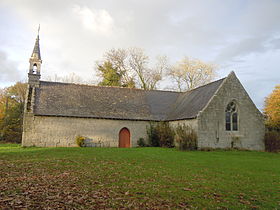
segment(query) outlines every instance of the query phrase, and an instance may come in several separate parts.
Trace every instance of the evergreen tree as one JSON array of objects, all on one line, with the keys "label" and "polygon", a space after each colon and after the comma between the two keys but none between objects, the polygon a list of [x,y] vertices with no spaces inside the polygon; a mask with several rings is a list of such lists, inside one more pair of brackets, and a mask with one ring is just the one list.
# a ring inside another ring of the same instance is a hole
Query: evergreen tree
[{"label": "evergreen tree", "polygon": [[98,68],[97,68],[102,78],[102,80],[99,84],[99,85],[104,86],[122,86],[121,82],[122,74],[121,72],[118,72],[117,68],[114,68],[111,62],[105,61],[102,65],[98,65]]}]

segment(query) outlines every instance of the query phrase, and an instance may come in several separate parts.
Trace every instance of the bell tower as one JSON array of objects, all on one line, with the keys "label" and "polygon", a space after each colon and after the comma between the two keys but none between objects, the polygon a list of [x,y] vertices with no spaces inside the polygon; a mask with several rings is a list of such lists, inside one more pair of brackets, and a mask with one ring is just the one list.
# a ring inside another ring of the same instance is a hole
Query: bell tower
[{"label": "bell tower", "polygon": [[28,84],[33,87],[38,87],[39,85],[41,66],[42,63],[40,51],[39,36],[40,26],[39,24],[37,37],[36,39],[35,46],[34,46],[32,54],[29,60],[30,65],[29,67],[28,80]]},{"label": "bell tower", "polygon": [[28,79],[28,83],[26,96],[24,108],[23,121],[22,141],[22,145],[27,146],[31,146],[36,143],[28,141],[31,137],[27,134],[32,133],[32,129],[34,126],[34,121],[35,103],[35,99],[36,93],[40,87],[40,74],[42,61],[41,58],[39,40],[39,36],[40,26],[39,24],[38,31],[38,32],[35,44],[33,51],[29,60],[30,65],[29,66]]}]

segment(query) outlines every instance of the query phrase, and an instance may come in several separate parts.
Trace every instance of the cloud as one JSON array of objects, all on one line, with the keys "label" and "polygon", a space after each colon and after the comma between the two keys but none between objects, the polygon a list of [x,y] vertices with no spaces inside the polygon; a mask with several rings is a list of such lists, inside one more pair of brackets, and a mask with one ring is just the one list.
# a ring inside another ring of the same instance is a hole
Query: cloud
[{"label": "cloud", "polygon": [[246,38],[241,40],[237,40],[237,41],[229,45],[223,49],[221,51],[217,57],[216,60],[219,61],[226,61],[224,60],[231,61],[236,61],[235,57],[236,58],[241,58],[252,53],[259,53],[264,52],[268,50],[265,46],[266,37],[253,37],[249,38]]},{"label": "cloud", "polygon": [[217,54],[216,60],[220,62],[228,62],[240,57],[249,55],[254,54],[264,53],[271,50],[275,49],[274,43],[271,41],[278,37],[279,39],[280,29],[280,25],[277,23],[280,18],[280,1],[269,0],[265,1],[257,0],[254,3],[242,2],[239,9],[234,16],[234,20],[228,23],[228,25],[221,29],[226,32],[222,38],[224,44],[218,47],[219,52]]},{"label": "cloud", "polygon": [[272,39],[268,44],[272,47],[271,48],[278,50],[276,49],[280,49],[280,38],[279,37],[277,38]]},{"label": "cloud", "polygon": [[[41,23],[41,50],[43,62],[42,69],[42,77],[55,75],[62,76],[72,72],[86,79],[94,74],[94,65],[96,60],[100,59],[105,51],[111,48],[143,47],[150,56],[154,57],[159,54],[166,54],[173,63],[185,56],[191,56],[209,62],[215,62],[223,68],[220,72],[221,77],[226,75],[234,69],[255,100],[261,107],[260,101],[265,97],[264,93],[271,92],[271,86],[268,81],[272,83],[279,81],[280,31],[280,1],[272,0],[257,0],[253,1],[231,0],[226,1],[214,0],[209,1],[201,0],[179,0],[175,3],[171,0],[144,0],[140,1],[122,0],[117,1],[113,0],[104,1],[100,0],[50,0],[46,1],[42,0],[0,0],[0,28],[5,33],[0,33],[0,50],[9,55],[9,61],[17,59],[20,72],[25,72],[28,67],[28,59],[33,48],[38,24]],[[262,84],[263,90],[254,95],[255,86],[259,88],[258,84]],[[250,78],[257,78],[258,81],[250,82]],[[264,77],[266,82],[261,82]]]},{"label": "cloud", "polygon": [[104,35],[108,35],[112,33],[113,29],[114,21],[110,14],[106,10],[102,9],[98,10],[96,9],[94,10],[89,8],[85,6],[82,7],[77,4],[73,6],[73,11],[78,17],[82,22],[85,28],[94,32],[99,33]]},{"label": "cloud", "polygon": [[18,69],[18,65],[16,62],[9,60],[9,59],[6,53],[2,51],[0,51],[0,82],[6,82],[4,83],[11,82],[15,82],[21,79],[21,75],[19,73]]}]

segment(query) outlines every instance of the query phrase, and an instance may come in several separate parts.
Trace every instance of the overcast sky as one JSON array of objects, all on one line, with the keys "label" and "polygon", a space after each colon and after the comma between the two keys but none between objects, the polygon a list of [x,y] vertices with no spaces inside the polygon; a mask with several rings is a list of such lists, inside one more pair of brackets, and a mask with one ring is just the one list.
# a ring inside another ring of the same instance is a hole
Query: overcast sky
[{"label": "overcast sky", "polygon": [[184,56],[188,56],[217,64],[220,68],[217,79],[225,76],[234,70],[258,108],[262,109],[264,99],[280,81],[280,0],[175,0],[45,0],[0,0],[0,87],[8,86],[19,80],[26,80],[29,65],[28,61],[32,51],[37,33],[38,24],[41,24],[40,38],[41,52],[43,62],[41,72],[43,78],[56,75],[62,76],[71,73],[79,75],[86,79],[95,80],[94,71],[95,61],[100,59],[105,51],[111,48],[142,47],[152,59],[157,55],[168,55],[171,63],[180,59]]}]

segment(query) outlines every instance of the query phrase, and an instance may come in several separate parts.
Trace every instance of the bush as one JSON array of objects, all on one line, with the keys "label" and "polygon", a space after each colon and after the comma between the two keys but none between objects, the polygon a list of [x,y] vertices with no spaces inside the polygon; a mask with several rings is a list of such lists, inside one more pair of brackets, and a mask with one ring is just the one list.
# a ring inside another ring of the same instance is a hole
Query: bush
[{"label": "bush", "polygon": [[84,146],[84,142],[86,138],[82,136],[77,136],[76,139],[76,143],[79,147],[83,147]]},{"label": "bush", "polygon": [[153,122],[151,124],[150,122],[150,127],[147,128],[148,142],[149,146],[158,147],[174,147],[174,137],[175,133],[173,129],[170,126],[168,122],[156,122],[158,123]]},{"label": "bush", "polygon": [[137,140],[137,144],[139,147],[143,147],[147,146],[145,142],[144,138],[139,138],[138,142]]},{"label": "bush", "polygon": [[265,134],[265,150],[271,152],[280,152],[280,132],[275,130],[270,130],[272,131],[267,131]]},{"label": "bush", "polygon": [[[0,118],[0,141],[2,141],[14,143],[21,143],[22,137],[22,130],[23,110],[24,104],[22,103],[18,103],[11,100],[13,99],[9,99],[9,108],[6,112],[4,117]],[[0,116],[1,114],[1,108],[0,110]]]},{"label": "bush", "polygon": [[166,147],[170,148],[174,147],[174,138],[175,134],[174,130],[170,125],[168,122],[159,122],[157,125],[157,129],[159,136],[159,143],[161,147]]},{"label": "bush", "polygon": [[196,150],[197,148],[197,135],[195,131],[189,126],[183,125],[179,125],[176,127],[176,131],[175,140],[178,145],[179,150]]},{"label": "bush", "polygon": [[160,146],[159,141],[159,136],[158,131],[156,127],[157,127],[155,122],[150,122],[149,128],[148,126],[147,128],[148,144],[150,146],[154,147],[158,147]]}]

